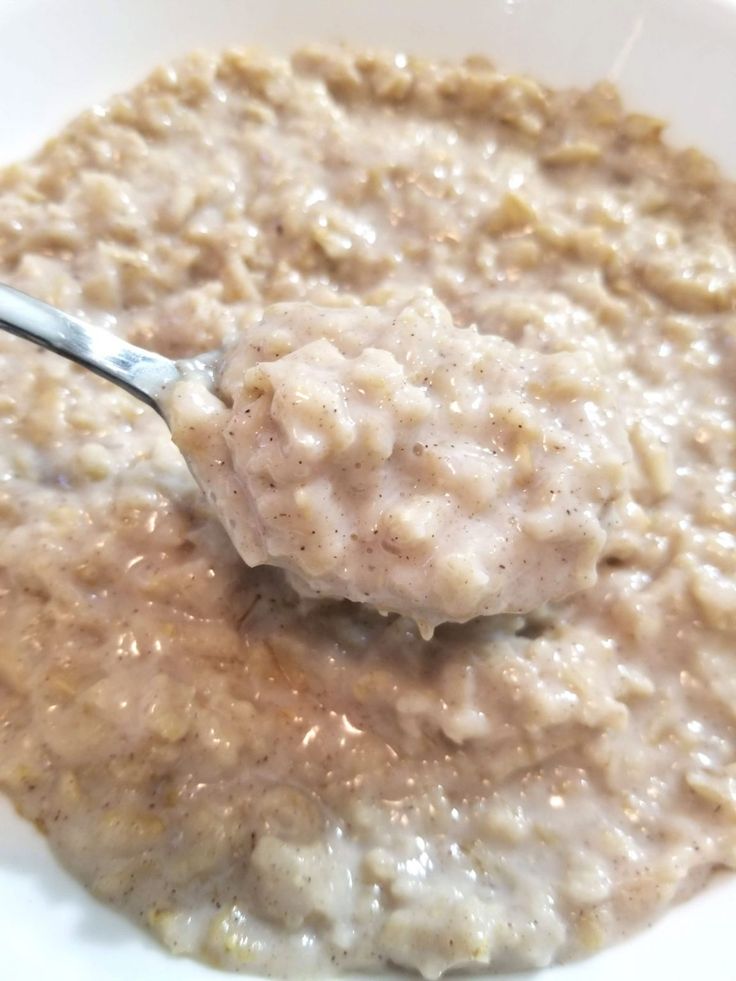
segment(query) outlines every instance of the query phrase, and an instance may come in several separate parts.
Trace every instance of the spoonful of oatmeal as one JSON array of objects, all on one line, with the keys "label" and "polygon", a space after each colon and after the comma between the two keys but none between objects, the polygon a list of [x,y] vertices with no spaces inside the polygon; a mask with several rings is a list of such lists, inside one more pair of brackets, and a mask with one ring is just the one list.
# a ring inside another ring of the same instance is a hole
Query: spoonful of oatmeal
[{"label": "spoonful of oatmeal", "polygon": [[246,564],[280,566],[297,592],[310,597],[345,598],[413,618],[426,638],[439,623],[501,613],[523,613],[593,585],[609,526],[626,498],[629,453],[626,432],[592,358],[585,352],[538,353],[469,327],[455,326],[447,309],[428,291],[398,305],[318,307],[308,303],[282,303],[266,308],[259,323],[245,330],[232,346],[197,359],[174,361],[134,346],[3,285],[0,289],[0,326],[71,359],[119,385],[157,410]]}]

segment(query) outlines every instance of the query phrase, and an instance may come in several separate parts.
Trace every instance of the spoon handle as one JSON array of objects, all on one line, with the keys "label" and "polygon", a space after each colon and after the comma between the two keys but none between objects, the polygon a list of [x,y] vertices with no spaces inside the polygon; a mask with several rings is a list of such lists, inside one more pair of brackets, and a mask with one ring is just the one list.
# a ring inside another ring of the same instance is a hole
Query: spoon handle
[{"label": "spoon handle", "polygon": [[0,283],[0,328],[31,341],[83,366],[118,385],[162,414],[159,398],[162,388],[180,377],[180,370],[176,362],[123,341],[111,332],[91,326],[11,287]]}]

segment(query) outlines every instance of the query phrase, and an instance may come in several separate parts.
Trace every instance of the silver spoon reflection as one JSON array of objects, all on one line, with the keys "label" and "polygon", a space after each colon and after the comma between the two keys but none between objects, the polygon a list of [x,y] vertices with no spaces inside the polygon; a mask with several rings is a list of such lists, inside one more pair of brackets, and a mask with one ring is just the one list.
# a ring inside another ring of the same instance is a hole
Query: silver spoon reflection
[{"label": "silver spoon reflection", "polygon": [[0,328],[33,342],[82,366],[119,386],[154,409],[165,419],[165,413],[160,400],[163,390],[194,370],[207,370],[220,352],[213,352],[200,358],[175,361],[148,351],[126,342],[107,330],[90,326],[78,319],[4,284],[0,284]]}]

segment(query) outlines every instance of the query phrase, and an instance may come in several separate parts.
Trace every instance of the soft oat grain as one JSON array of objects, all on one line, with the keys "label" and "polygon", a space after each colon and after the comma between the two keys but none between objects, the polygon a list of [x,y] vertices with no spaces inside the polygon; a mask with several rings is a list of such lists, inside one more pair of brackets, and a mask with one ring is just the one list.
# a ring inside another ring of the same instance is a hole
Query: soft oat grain
[{"label": "soft oat grain", "polygon": [[608,86],[581,94],[548,92],[530,80],[504,77],[478,58],[456,67],[385,55],[307,49],[287,61],[249,53],[190,59],[79,119],[30,162],[0,175],[0,277],[167,355],[190,355],[231,341],[274,302],[298,300],[326,306],[402,303],[419,283],[432,288],[460,328],[473,324],[542,353],[585,352],[612,388],[633,448],[632,503],[608,538],[593,588],[525,617],[495,617],[440,629],[427,645],[407,619],[381,617],[355,605],[299,602],[276,572],[245,569],[213,519],[159,419],[110,386],[13,338],[0,339],[2,642],[0,649],[0,782],[22,811],[42,826],[64,862],[95,892],[146,921],[168,946],[230,968],[296,974],[395,962],[433,977],[453,966],[525,967],[589,953],[642,924],[700,883],[713,866],[736,864],[734,373],[736,270],[733,192],[699,154],[664,149],[656,121],[624,114]]}]

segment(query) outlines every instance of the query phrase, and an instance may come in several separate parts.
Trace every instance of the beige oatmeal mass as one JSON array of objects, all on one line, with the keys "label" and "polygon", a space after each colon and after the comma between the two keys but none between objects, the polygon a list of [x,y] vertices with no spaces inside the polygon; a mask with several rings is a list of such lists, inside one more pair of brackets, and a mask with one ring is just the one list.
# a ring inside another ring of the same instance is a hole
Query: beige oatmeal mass
[{"label": "beige oatmeal mass", "polygon": [[340,308],[408,303],[419,284],[432,290],[459,329],[474,326],[543,355],[584,355],[610,385],[632,449],[629,502],[608,532],[592,587],[524,616],[495,616],[442,627],[425,643],[411,621],[351,604],[300,599],[276,570],[246,569],[218,526],[159,418],[116,389],[11,337],[0,338],[0,784],[21,811],[44,829],[61,859],[93,892],[144,921],[172,949],[233,969],[297,976],[394,963],[434,978],[452,967],[525,968],[590,953],[630,931],[699,885],[713,867],[736,865],[736,632],[734,426],[736,263],[735,192],[698,153],[669,151],[654,120],[624,112],[610,86],[558,94],[474,58],[458,65],[338,49],[304,49],[285,60],[248,51],[192,57],[79,118],[29,162],[0,173],[0,278],[167,355],[191,355],[248,336],[269,304],[295,301]]},{"label": "beige oatmeal mass", "polygon": [[449,312],[430,292],[396,307],[321,307],[306,303],[282,303],[266,308],[261,322],[247,329],[219,363],[212,379],[197,370],[166,393],[164,404],[172,435],[248,565],[269,563],[287,570],[289,582],[302,596],[353,600],[415,619],[425,640],[439,623],[502,613],[526,613],[592,585],[608,529],[615,528],[628,502],[629,445],[609,387],[587,352],[544,354],[520,348],[502,338],[453,325]]}]

